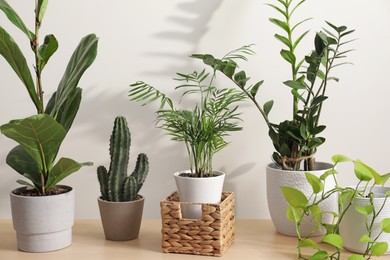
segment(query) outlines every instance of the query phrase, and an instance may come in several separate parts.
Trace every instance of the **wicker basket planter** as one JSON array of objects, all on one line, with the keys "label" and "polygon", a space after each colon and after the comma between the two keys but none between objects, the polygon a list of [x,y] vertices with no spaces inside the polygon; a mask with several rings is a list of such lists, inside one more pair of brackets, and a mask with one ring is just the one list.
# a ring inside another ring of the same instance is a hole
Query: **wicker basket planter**
[{"label": "wicker basket planter", "polygon": [[[164,253],[177,253],[201,255],[212,256],[221,256],[233,242],[235,234],[234,192],[223,192],[220,204],[205,204],[197,203],[179,202],[177,191],[161,202],[162,232],[162,249]],[[202,219],[182,219],[181,206],[187,204],[200,204],[202,207]]]}]

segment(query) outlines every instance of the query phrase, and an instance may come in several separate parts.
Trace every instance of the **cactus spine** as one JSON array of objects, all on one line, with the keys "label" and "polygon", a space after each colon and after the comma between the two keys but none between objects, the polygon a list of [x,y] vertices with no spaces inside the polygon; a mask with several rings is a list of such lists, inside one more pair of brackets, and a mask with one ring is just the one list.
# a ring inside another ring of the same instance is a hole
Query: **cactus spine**
[{"label": "cactus spine", "polygon": [[131,201],[135,199],[145,180],[149,169],[148,159],[146,155],[142,153],[138,155],[136,166],[133,172],[130,176],[127,176],[127,172],[131,142],[131,137],[125,117],[116,117],[110,140],[110,155],[111,159],[110,164],[109,171],[103,166],[99,166],[97,170],[98,179],[100,184],[101,195],[103,200],[112,201]]}]

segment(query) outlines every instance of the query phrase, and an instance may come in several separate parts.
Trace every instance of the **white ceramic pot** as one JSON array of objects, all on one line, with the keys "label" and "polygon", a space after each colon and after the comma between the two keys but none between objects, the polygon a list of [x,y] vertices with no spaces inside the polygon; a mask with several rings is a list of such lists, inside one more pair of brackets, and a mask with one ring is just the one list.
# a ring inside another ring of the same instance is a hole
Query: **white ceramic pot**
[{"label": "white ceramic pot", "polygon": [[140,195],[138,199],[133,201],[115,202],[102,200],[101,197],[97,198],[98,202],[101,219],[102,224],[105,236],[107,240],[119,241],[123,241],[132,240],[138,238],[139,233],[141,224],[143,211],[144,201],[144,197]]},{"label": "white ceramic pot", "polygon": [[[220,203],[225,175],[223,172],[213,171],[214,175],[213,177],[197,178],[186,177],[178,176],[184,172],[190,172],[187,171],[178,172],[173,174],[176,182],[180,202],[203,203]],[[181,205],[182,213],[182,217],[188,219],[201,219],[202,216],[201,205]]]},{"label": "white ceramic pot", "polygon": [[[344,243],[344,248],[351,251],[358,253],[364,253],[366,249],[367,243],[359,242],[359,239],[365,234],[367,234],[365,223],[365,216],[357,212],[355,209],[356,206],[365,206],[369,204],[369,198],[365,198],[357,197],[352,204],[345,214],[343,219],[340,224],[339,231],[343,239]],[[379,234],[380,230],[380,225],[381,221],[385,218],[390,218],[390,200],[387,200],[385,206],[381,212],[375,220],[371,237],[374,238]],[[375,210],[378,211],[382,205],[385,199],[385,193],[390,190],[390,187],[379,187],[374,187],[373,191],[375,197],[373,201]],[[377,241],[380,242],[387,242],[390,246],[390,233],[382,233]],[[373,220],[371,215],[371,217],[369,217],[369,221]],[[386,254],[390,253],[389,249]]]},{"label": "white ceramic pot", "polygon": [[10,195],[13,224],[17,237],[17,246],[19,250],[27,252],[45,252],[52,251],[64,248],[70,245],[72,241],[72,227],[74,223],[74,215],[75,193],[71,187],[62,186],[70,189],[70,191],[59,195],[43,196],[25,196],[15,195],[12,191]]},{"label": "white ceramic pot", "polygon": [[[281,190],[280,186],[289,186],[299,190],[308,197],[312,193],[312,189],[305,176],[304,171],[290,171],[277,168],[275,164],[271,163],[266,168],[266,175],[267,197],[268,206],[272,221],[278,233],[290,236],[296,236],[296,232],[295,223],[290,222],[287,218],[286,215],[288,204]],[[317,236],[325,233],[325,229],[317,230],[315,229],[315,223],[310,217],[306,217],[301,224],[301,236]],[[328,211],[338,212],[337,197],[335,193],[334,196],[332,196],[320,204],[323,212]],[[332,168],[332,164],[318,162],[316,165],[317,169],[309,172],[318,177],[322,175],[326,171]],[[324,187],[325,191],[329,190],[335,187],[334,179],[328,178]],[[323,214],[323,223],[331,223],[333,217],[329,214]]]}]

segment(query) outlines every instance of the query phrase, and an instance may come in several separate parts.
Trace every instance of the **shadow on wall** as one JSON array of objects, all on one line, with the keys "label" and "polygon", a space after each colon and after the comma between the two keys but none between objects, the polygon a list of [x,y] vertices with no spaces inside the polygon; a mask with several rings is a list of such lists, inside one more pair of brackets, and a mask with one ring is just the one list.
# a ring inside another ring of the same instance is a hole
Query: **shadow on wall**
[{"label": "shadow on wall", "polygon": [[166,75],[173,76],[175,72],[188,72],[193,69],[190,65],[192,60],[189,58],[185,60],[185,64],[183,64],[183,58],[188,56],[198,51],[198,46],[201,40],[208,30],[208,25],[214,14],[218,9],[222,3],[222,0],[206,1],[194,0],[178,4],[177,8],[181,12],[166,18],[169,21],[175,24],[174,29],[161,32],[155,34],[154,37],[173,42],[171,41],[181,42],[190,46],[186,49],[173,52],[165,52],[161,51],[155,52],[150,52],[146,53],[147,56],[160,57],[164,57],[169,58],[173,63],[163,71],[145,71],[144,74],[148,75],[152,74],[157,75]]}]

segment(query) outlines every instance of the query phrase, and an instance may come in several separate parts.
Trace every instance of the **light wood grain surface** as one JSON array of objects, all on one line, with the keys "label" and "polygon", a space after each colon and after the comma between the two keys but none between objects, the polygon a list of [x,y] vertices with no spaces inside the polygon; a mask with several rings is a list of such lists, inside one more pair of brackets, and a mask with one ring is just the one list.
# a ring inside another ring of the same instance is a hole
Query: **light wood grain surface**
[{"label": "light wood grain surface", "polygon": [[[57,260],[90,260],[145,259],[157,260],[178,259],[182,260],[191,259],[220,259],[217,257],[188,255],[182,254],[162,253],[161,248],[161,224],[160,220],[147,220],[143,219],[139,238],[135,240],[123,242],[115,242],[105,240],[100,220],[77,220],[73,228],[73,242],[70,247],[57,251],[46,253],[27,253],[18,251],[16,245],[16,235],[10,220],[0,220],[0,260],[40,260],[44,259]],[[222,257],[219,257],[224,260],[235,259],[233,260],[266,259],[276,260],[283,259],[297,259],[296,248],[296,238],[284,236],[276,233],[270,220],[238,220],[236,223],[236,235],[235,240],[232,245]],[[379,259],[390,259],[390,257],[386,256]],[[348,257],[344,254],[343,260]]]}]

